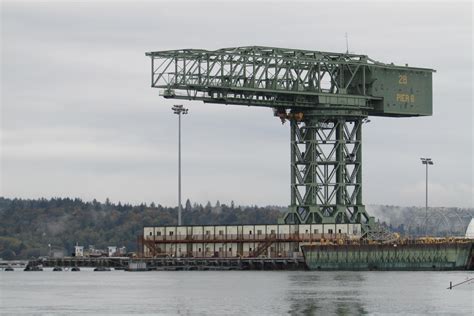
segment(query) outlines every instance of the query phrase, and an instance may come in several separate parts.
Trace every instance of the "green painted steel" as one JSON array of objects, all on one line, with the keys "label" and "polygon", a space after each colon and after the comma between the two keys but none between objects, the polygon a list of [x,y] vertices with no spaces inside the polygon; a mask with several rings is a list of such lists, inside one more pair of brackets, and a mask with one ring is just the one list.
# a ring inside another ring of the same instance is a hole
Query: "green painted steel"
[{"label": "green painted steel", "polygon": [[369,115],[392,116],[409,116],[432,115],[432,69],[418,68],[380,63],[365,55],[347,54],[268,47],[252,46],[220,49],[213,51],[197,49],[190,49],[150,52],[145,54],[152,59],[151,87],[164,89],[163,96],[169,98],[200,100],[206,102],[270,107],[275,108],[296,109],[341,110],[353,110]]},{"label": "green painted steel", "polygon": [[432,115],[432,73],[428,71],[422,71],[413,69],[372,68],[370,76],[370,80],[373,82],[368,90],[368,94],[374,96],[383,98],[373,102],[374,108],[370,115],[387,116],[423,116]]},{"label": "green painted steel", "polygon": [[281,223],[360,223],[366,225],[373,224],[373,219],[368,215],[362,202],[362,134],[363,117],[320,117],[317,112],[312,115],[308,111],[303,122],[291,121],[291,199],[290,210],[282,219]]},{"label": "green painted steel", "polygon": [[323,245],[319,246],[313,245],[302,246],[306,264],[310,270],[463,270],[468,269],[473,253],[473,242],[467,242],[463,243],[418,244],[399,244],[395,246],[394,244],[348,245]]},{"label": "green painted steel", "polygon": [[432,69],[399,66],[378,62],[365,55],[337,53],[268,47],[252,46],[228,48],[211,51],[199,49],[187,49],[151,52],[145,54],[151,58],[151,87],[162,89],[161,95],[166,98],[203,101],[209,103],[270,107],[283,122],[290,121],[291,129],[291,199],[290,210],[281,221],[287,223],[361,223],[365,233],[375,226],[373,218],[368,216],[362,198],[362,126],[368,115],[399,117],[432,115]]}]

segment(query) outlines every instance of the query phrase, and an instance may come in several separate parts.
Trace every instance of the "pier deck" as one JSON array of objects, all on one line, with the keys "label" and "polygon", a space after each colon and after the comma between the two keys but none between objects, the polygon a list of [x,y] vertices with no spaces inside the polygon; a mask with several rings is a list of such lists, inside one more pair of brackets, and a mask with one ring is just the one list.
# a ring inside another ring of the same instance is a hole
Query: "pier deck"
[{"label": "pier deck", "polygon": [[306,267],[303,257],[295,258],[142,258],[110,257],[90,258],[66,257],[64,258],[50,258],[30,261],[28,265],[31,266],[41,265],[44,267],[108,267],[118,269],[129,270],[129,263],[145,263],[147,271],[158,270],[164,271],[173,270],[177,271],[180,270],[304,270]]}]

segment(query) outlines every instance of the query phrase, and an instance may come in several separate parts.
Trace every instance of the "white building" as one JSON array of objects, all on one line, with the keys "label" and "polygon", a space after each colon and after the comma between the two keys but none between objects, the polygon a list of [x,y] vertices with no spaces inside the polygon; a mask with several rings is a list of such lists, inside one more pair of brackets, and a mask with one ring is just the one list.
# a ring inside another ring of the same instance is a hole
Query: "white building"
[{"label": "white building", "polygon": [[280,224],[272,225],[209,225],[144,227],[143,236],[143,254],[147,257],[255,257],[263,256],[268,257],[293,257],[301,255],[300,246],[304,244],[312,244],[323,243],[328,240],[347,239],[354,238],[359,239],[361,235],[361,224],[302,224],[298,225]]},{"label": "white building", "polygon": [[82,246],[77,246],[76,244],[75,249],[75,257],[83,257],[84,255],[84,247]]},{"label": "white building", "polygon": [[108,257],[112,257],[116,256],[117,252],[117,247],[115,246],[108,246]]},{"label": "white building", "polygon": [[466,238],[470,238],[474,239],[474,218],[472,218],[466,230],[465,238],[466,236]]}]

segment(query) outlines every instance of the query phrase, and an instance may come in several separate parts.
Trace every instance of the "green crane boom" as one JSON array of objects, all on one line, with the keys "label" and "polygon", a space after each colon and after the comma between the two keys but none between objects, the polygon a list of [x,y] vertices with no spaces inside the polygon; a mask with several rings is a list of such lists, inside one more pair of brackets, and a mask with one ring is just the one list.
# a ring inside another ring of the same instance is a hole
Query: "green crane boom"
[{"label": "green crane boom", "polygon": [[362,124],[368,115],[399,117],[432,115],[432,69],[418,68],[380,63],[365,55],[347,54],[268,47],[251,46],[247,47],[226,48],[213,51],[191,49],[151,52],[145,54],[151,58],[151,86],[162,89],[162,97],[178,99],[195,100],[212,103],[270,107],[283,122],[290,120],[291,138],[291,197],[290,210],[282,220],[287,223],[361,223],[366,231],[373,224],[362,203]]}]

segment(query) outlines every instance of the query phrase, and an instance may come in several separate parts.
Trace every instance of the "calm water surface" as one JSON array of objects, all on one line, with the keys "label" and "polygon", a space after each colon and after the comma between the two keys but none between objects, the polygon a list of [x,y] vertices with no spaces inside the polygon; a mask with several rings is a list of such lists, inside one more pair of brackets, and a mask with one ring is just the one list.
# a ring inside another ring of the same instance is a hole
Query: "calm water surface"
[{"label": "calm water surface", "polygon": [[474,277],[474,272],[308,272],[304,271],[292,272],[229,271],[221,272],[212,271],[166,272],[126,272],[122,271],[96,272],[84,269],[80,272],[54,272],[46,270],[42,272],[25,272],[18,270],[11,272],[0,271],[0,315],[68,315],[72,314],[115,315],[145,314],[154,315],[363,315],[382,315],[389,314],[412,315],[474,315],[474,281],[450,290],[445,289],[451,280],[455,283]]}]

